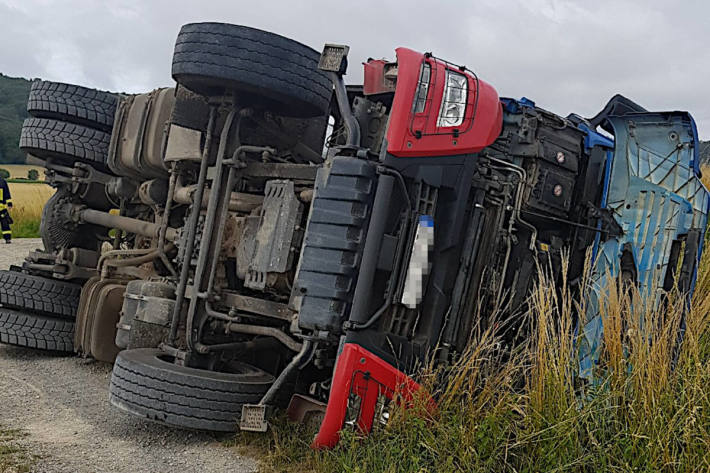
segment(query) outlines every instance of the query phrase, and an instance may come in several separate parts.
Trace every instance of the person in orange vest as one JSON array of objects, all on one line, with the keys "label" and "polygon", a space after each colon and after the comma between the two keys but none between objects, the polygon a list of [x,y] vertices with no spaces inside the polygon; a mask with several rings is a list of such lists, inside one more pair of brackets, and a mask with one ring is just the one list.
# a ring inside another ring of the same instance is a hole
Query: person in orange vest
[{"label": "person in orange vest", "polygon": [[10,244],[11,242],[12,235],[10,226],[13,222],[8,210],[8,209],[13,207],[10,191],[6,180],[0,176],[0,227],[2,231],[2,235],[6,244]]}]

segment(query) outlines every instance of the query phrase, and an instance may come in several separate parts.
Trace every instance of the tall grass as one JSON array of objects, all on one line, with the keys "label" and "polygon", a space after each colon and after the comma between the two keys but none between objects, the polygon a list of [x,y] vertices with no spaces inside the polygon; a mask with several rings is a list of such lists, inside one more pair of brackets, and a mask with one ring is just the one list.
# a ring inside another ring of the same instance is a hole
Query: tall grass
[{"label": "tall grass", "polygon": [[[710,472],[710,260],[710,251],[704,254],[691,310],[685,311],[686,299],[675,290],[660,309],[644,303],[638,292],[610,279],[608,289],[600,302],[605,328],[603,355],[596,370],[600,383],[585,387],[576,376],[577,353],[572,333],[574,313],[584,313],[583,298],[573,294],[566,280],[557,286],[544,270],[529,299],[532,334],[527,343],[511,352],[501,351],[501,338],[490,329],[476,335],[467,353],[443,373],[429,369],[422,373],[427,391],[436,397],[438,408],[432,413],[423,407],[407,410],[394,407],[389,424],[365,438],[346,430],[338,447],[332,451],[312,452],[307,449],[311,433],[281,422],[268,438],[242,435],[241,444],[261,442],[265,471],[378,472],[563,472],[634,471],[653,472]],[[678,335],[684,322],[685,332],[681,343]],[[433,379],[446,379],[443,385],[437,385]]]},{"label": "tall grass", "polygon": [[40,183],[18,183],[10,182],[9,184],[13,202],[13,208],[9,211],[15,223],[11,226],[13,238],[35,238],[39,237],[39,229],[41,218],[42,210],[46,201],[54,194],[54,189],[46,184]]}]

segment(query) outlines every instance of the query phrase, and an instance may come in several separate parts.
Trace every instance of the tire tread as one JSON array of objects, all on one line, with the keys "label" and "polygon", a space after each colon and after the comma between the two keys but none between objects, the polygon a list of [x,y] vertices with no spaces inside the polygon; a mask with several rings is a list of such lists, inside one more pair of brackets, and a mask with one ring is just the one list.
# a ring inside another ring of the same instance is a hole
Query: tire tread
[{"label": "tire tread", "polygon": [[197,23],[183,25],[175,44],[172,72],[177,82],[198,93],[208,95],[220,89],[243,90],[248,95],[260,95],[271,101],[277,111],[294,116],[314,116],[327,112],[332,94],[332,84],[328,75],[317,68],[320,54],[309,47],[290,39],[268,32],[242,26],[217,23]]},{"label": "tire tread", "polygon": [[67,161],[79,161],[105,168],[111,135],[103,131],[93,129],[85,126],[52,119],[40,118],[27,118],[23,124],[20,140],[20,148],[42,159],[55,157]]},{"label": "tire tread", "polygon": [[118,100],[118,96],[111,93],[70,84],[46,81],[34,81],[31,86],[30,92],[27,104],[27,110],[33,117],[57,119],[99,129],[108,132],[112,129]]},{"label": "tire tread", "polygon": [[170,369],[173,365],[157,360],[160,350],[144,349],[121,351],[115,362],[111,378],[109,399],[114,406],[147,419],[183,428],[228,432],[237,430],[237,424],[243,404],[258,402],[269,387],[272,379],[265,375],[261,382],[249,382],[241,383],[235,379],[224,379],[217,375],[210,378],[204,376],[211,372],[204,371],[201,376],[193,375],[194,369]]},{"label": "tire tread", "polygon": [[66,352],[73,352],[74,322],[21,312],[0,307],[0,343],[4,343],[14,345],[51,351]]},{"label": "tire tread", "polygon": [[43,314],[72,318],[76,316],[78,308],[81,286],[79,285],[38,276],[29,275],[24,273],[2,270],[0,274],[0,305],[11,308],[30,311]]}]

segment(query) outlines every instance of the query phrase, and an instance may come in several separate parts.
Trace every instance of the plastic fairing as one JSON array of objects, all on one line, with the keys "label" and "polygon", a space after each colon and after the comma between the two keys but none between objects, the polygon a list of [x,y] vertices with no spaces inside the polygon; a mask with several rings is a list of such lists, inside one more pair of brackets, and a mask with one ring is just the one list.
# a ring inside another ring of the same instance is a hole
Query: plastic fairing
[{"label": "plastic fairing", "polygon": [[[498,94],[492,86],[477,77],[472,71],[406,48],[396,49],[398,69],[397,81],[387,134],[387,152],[397,157],[424,157],[447,156],[476,153],[494,142],[498,137],[502,128],[502,108]],[[460,125],[456,126],[439,126],[439,116],[447,85],[447,71],[465,76],[467,81],[466,104]],[[430,68],[430,76],[428,86],[419,90],[425,90],[424,108],[415,107],[422,69],[425,64]]]}]

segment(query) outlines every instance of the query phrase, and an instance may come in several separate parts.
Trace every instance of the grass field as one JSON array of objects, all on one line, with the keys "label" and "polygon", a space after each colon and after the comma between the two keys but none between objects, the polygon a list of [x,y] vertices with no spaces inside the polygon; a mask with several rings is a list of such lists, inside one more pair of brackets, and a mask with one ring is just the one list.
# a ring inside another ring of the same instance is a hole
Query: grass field
[{"label": "grass field", "polygon": [[20,183],[10,182],[9,185],[14,207],[9,211],[15,223],[12,226],[13,238],[35,238],[39,237],[39,228],[42,210],[46,201],[54,194],[54,189],[46,184],[40,183]]},{"label": "grass field", "polygon": [[17,164],[0,164],[0,169],[6,169],[10,174],[10,179],[19,179],[28,178],[28,170],[35,169],[38,173],[40,181],[44,176],[44,168],[40,166]]},{"label": "grass field", "polygon": [[[54,189],[41,182],[8,182],[13,202],[13,207],[10,211],[13,221],[12,230],[13,238],[38,238],[42,210],[46,201],[54,194]],[[29,165],[0,164],[0,168],[7,170],[10,174],[10,179],[27,179],[29,170],[33,169],[37,171],[40,181],[44,179],[44,167]]]},{"label": "grass field", "polygon": [[314,431],[279,420],[268,436],[241,433],[235,443],[242,450],[263,459],[262,472],[434,473],[473,472],[710,472],[710,252],[705,253],[691,311],[685,315],[686,332],[681,345],[677,343],[678,328],[684,317],[685,298],[673,293],[663,310],[644,309],[638,293],[625,293],[612,280],[602,306],[606,336],[603,356],[597,368],[599,385],[582,387],[576,376],[576,353],[572,335],[572,307],[579,303],[566,287],[558,288],[544,275],[531,296],[530,316],[536,328],[526,345],[502,359],[498,336],[488,330],[476,337],[460,362],[444,371],[424,369],[418,378],[424,382],[423,400],[430,394],[436,398],[437,408],[431,412],[422,399],[408,410],[394,406],[388,423],[366,438],[351,430],[344,431],[340,444],[333,451],[313,452],[309,447]]}]

